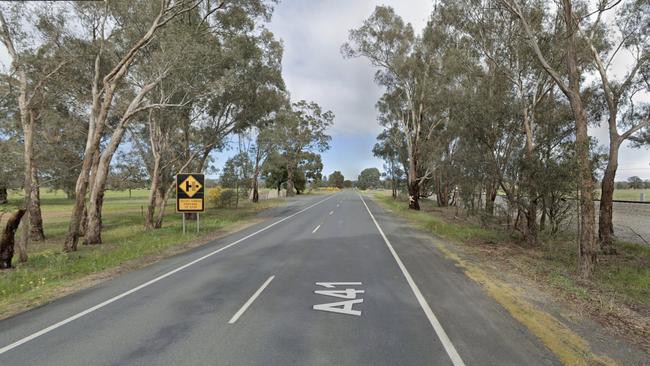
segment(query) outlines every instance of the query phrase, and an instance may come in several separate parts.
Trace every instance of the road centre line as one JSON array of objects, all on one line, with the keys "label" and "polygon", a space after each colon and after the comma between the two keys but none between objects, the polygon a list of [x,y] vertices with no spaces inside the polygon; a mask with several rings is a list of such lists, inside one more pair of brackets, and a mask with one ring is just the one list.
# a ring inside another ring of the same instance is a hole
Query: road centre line
[{"label": "road centre line", "polygon": [[313,235],[321,226],[320,223],[312,232]]},{"label": "road centre line", "polygon": [[240,317],[250,306],[254,301],[261,293],[270,283],[275,277],[274,274],[268,278],[256,292],[244,304],[233,316],[228,323],[231,324],[235,323]]},{"label": "road centre line", "polygon": [[0,355],[5,353],[17,347],[54,330],[73,321],[104,307],[114,302],[134,293],[159,281],[189,267],[248,239],[304,212],[334,197],[334,194],[286,217],[272,223],[250,234],[227,245],[190,262],[184,265],[157,277],[127,291],[113,297],[103,302],[47,327],[6,346],[0,348]]},{"label": "road centre line", "polygon": [[408,271],[396,252],[366,203],[362,196],[359,194],[360,198],[388,248],[394,258],[412,290],[421,307],[425,313],[435,332],[452,362],[454,366],[466,366],[436,316],[431,309],[428,303],[424,297]]}]

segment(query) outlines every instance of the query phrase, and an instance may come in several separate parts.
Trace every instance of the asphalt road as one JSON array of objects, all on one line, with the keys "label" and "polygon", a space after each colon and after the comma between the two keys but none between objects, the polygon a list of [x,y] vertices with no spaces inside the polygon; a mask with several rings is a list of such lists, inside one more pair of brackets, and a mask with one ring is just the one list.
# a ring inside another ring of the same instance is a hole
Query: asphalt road
[{"label": "asphalt road", "polygon": [[267,221],[195,250],[169,259],[0,322],[0,365],[359,365],[555,365],[560,363],[543,345],[456,267],[435,250],[430,241],[385,212],[375,203],[351,191],[333,195],[303,198],[282,209],[275,209]]}]

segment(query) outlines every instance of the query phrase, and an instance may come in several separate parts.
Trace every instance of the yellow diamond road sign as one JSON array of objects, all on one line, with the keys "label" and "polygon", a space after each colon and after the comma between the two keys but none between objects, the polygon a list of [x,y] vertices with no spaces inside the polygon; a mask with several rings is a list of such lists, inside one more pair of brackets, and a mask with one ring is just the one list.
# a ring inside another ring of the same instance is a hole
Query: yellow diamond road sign
[{"label": "yellow diamond road sign", "polygon": [[191,174],[190,176],[185,179],[180,185],[179,187],[189,198],[193,197],[196,193],[200,191],[202,187],[201,183],[196,180]]}]

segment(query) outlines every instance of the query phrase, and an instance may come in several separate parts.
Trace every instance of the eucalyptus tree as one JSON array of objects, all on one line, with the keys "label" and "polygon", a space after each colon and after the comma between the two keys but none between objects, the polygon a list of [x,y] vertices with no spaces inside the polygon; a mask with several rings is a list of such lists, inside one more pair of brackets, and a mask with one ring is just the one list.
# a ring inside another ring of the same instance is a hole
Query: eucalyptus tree
[{"label": "eucalyptus tree", "polygon": [[436,93],[441,85],[437,84],[446,37],[429,37],[423,41],[423,37],[416,36],[411,25],[406,23],[389,7],[378,6],[360,28],[351,30],[349,34],[349,42],[343,45],[342,52],[346,57],[366,57],[378,70],[375,75],[376,82],[387,89],[382,101],[392,120],[398,123],[405,136],[409,164],[408,171],[409,208],[419,210],[420,187],[432,174],[428,167],[422,166],[422,146],[432,135],[445,112],[436,101]]},{"label": "eucalyptus tree", "polygon": [[253,165],[247,153],[241,150],[239,153],[229,159],[225,162],[219,182],[223,187],[235,189],[235,208],[238,207],[240,196],[240,192],[248,192],[252,185],[251,178],[253,174]]},{"label": "eucalyptus tree", "polygon": [[[203,74],[210,48],[205,46],[207,39],[205,32],[195,26],[202,19],[195,2],[173,5],[181,7],[162,21],[175,19],[163,28],[159,26],[156,30],[156,37],[146,40],[147,47],[142,49],[137,63],[130,66],[129,76],[117,97],[118,104],[114,107],[112,112],[118,121],[114,126],[103,150],[96,150],[97,157],[92,165],[93,171],[90,183],[90,190],[85,237],[85,244],[101,244],[101,215],[104,194],[112,160],[126,133],[129,125],[146,115],[148,110],[178,107],[185,107],[191,95],[197,94],[191,88],[199,88],[203,86],[195,75]],[[153,17],[163,17],[165,10],[150,9],[143,3],[136,14],[129,12],[135,10],[130,7],[123,9],[117,9],[116,13],[124,24],[130,24],[134,29],[124,28],[125,33],[133,32],[135,40],[140,36],[138,19],[148,12]],[[160,93],[153,93],[158,86]],[[181,77],[173,78],[177,72]]]},{"label": "eucalyptus tree", "polygon": [[[537,136],[539,132],[539,124],[545,122],[537,120],[538,107],[555,85],[552,79],[539,64],[528,46],[522,26],[518,20],[496,6],[477,7],[466,1],[463,6],[470,19],[462,25],[465,31],[472,40],[472,44],[483,57],[486,65],[486,77],[492,78],[505,89],[505,98],[510,101],[506,104],[512,111],[511,116],[505,117],[518,119],[525,136],[523,154],[518,158],[520,173],[512,186],[520,190],[516,194],[503,187],[510,203],[523,210],[527,223],[524,230],[526,241],[531,245],[536,243],[539,196],[539,180],[537,167],[539,160]],[[543,27],[545,20],[549,15],[543,4],[533,3],[532,8],[536,15],[536,21],[531,24],[532,30],[542,40],[553,40],[553,35],[546,37],[539,36],[546,31]],[[486,202],[494,201],[497,185],[492,185],[492,192],[486,192]],[[559,64],[560,59],[552,54],[546,59],[554,65]],[[488,99],[494,95],[493,84],[489,82],[487,92]],[[552,42],[546,41],[541,47],[548,49],[553,46]]]},{"label": "eucalyptus tree", "polygon": [[273,129],[273,140],[287,173],[287,195],[292,197],[295,193],[294,174],[301,162],[305,161],[306,155],[326,151],[329,147],[330,137],[327,133],[327,129],[333,124],[334,114],[330,111],[323,111],[321,107],[314,102],[307,102],[302,100],[291,105],[291,109],[285,109],[277,115]]},{"label": "eucalyptus tree", "polygon": [[302,159],[298,166],[300,171],[304,174],[306,183],[308,183],[312,186],[318,186],[323,178],[322,172],[323,166],[321,155],[317,153],[312,152],[308,152],[304,154]]},{"label": "eucalyptus tree", "polygon": [[[575,12],[574,5],[571,0],[564,0],[557,5],[557,19],[563,30],[561,45],[550,50],[542,50],[540,38],[546,34],[536,34],[532,25],[531,9],[522,5],[519,0],[497,0],[502,5],[520,21],[524,35],[529,47],[532,49],[537,60],[569,101],[574,116],[575,126],[575,139],[578,180],[578,184],[580,188],[580,210],[581,222],[579,235],[580,269],[582,276],[589,277],[593,272],[596,264],[598,247],[595,235],[595,211],[593,203],[595,182],[593,178],[593,168],[590,156],[590,137],[588,131],[588,121],[587,108],[582,91],[583,77],[578,41],[580,25],[575,20],[585,14]],[[550,55],[556,53],[561,53],[566,63],[565,67],[561,68],[553,64],[550,60]]]},{"label": "eucalyptus tree", "polygon": [[397,126],[391,125],[390,127],[385,126],[383,131],[377,137],[378,142],[373,147],[373,155],[384,160],[384,170],[389,178],[391,183],[392,198],[397,198],[397,191],[401,180],[408,166],[407,157],[407,153],[405,147],[404,136]]},{"label": "eucalyptus tree", "polygon": [[[270,9],[261,1],[259,7],[250,5],[255,1],[251,1],[232,6],[224,13],[218,13],[216,18],[200,25],[207,27],[190,43],[200,57],[185,59],[186,67],[172,73],[167,82],[157,86],[153,93],[160,96],[169,95],[172,89],[177,90],[175,104],[184,97],[188,102],[185,106],[164,110],[157,109],[150,112],[144,124],[137,131],[136,146],[145,159],[151,180],[151,187],[145,227],[152,228],[161,228],[166,203],[174,186],[174,174],[185,171],[203,171],[209,161],[211,153],[226,146],[228,136],[256,125],[266,125],[274,113],[284,102],[284,84],[281,74],[282,47],[272,34],[260,25],[260,19],[267,19]],[[226,15],[238,13],[237,18]]]},{"label": "eucalyptus tree", "polygon": [[34,145],[35,125],[39,118],[38,107],[41,102],[42,94],[48,83],[68,61],[57,48],[64,36],[65,18],[61,6],[36,6],[32,4],[16,3],[0,8],[0,38],[11,60],[11,73],[17,75],[8,77],[9,84],[16,84],[18,91],[17,100],[24,150],[24,183],[26,215],[22,221],[22,230],[19,244],[19,259],[22,263],[28,259],[26,249],[30,236],[39,241],[44,238],[41,218],[36,167],[34,163]]},{"label": "eucalyptus tree", "polygon": [[372,189],[378,189],[381,183],[380,178],[381,180],[381,175],[378,168],[367,168],[362,170],[358,177],[357,185],[360,189],[364,190],[369,188]]},{"label": "eucalyptus tree", "polygon": [[343,183],[345,179],[343,175],[340,171],[334,171],[333,173],[329,175],[329,177],[328,181],[330,185],[330,186],[335,187],[340,189],[343,188]]},{"label": "eucalyptus tree", "polygon": [[[646,73],[650,66],[650,4],[646,1],[621,1],[606,0],[597,2],[597,8],[592,15],[575,26],[583,37],[587,44],[599,77],[598,87],[604,98],[607,111],[607,125],[609,133],[609,151],[607,165],[602,179],[599,218],[599,237],[601,241],[601,250],[608,255],[616,252],[612,235],[614,234],[612,219],[613,213],[613,197],[616,173],[618,166],[618,154],[621,144],[628,139],[633,139],[645,130],[650,130],[650,104],[643,101],[642,95],[650,93],[650,85]],[[612,63],[621,60],[620,54],[630,55],[631,61],[626,73],[620,78],[616,78],[612,69]],[[604,20],[611,11],[613,16],[611,21]]]},{"label": "eucalyptus tree", "polygon": [[255,142],[251,144],[248,150],[253,162],[253,172],[251,180],[252,182],[252,202],[258,203],[259,199],[259,182],[263,167],[270,154],[272,153],[274,148],[272,136],[271,136],[273,125],[267,125],[262,128],[253,129],[255,130],[254,136]]},{"label": "eucalyptus tree", "polygon": [[[102,165],[102,170],[110,164],[109,154],[100,157],[100,142],[104,136],[109,116],[114,114],[115,97],[129,85],[124,81],[135,62],[141,59],[142,53],[152,41],[158,31],[179,15],[188,13],[200,4],[200,0],[164,0],[155,3],[143,1],[104,3],[75,3],[75,12],[81,24],[82,33],[79,37],[93,48],[94,58],[91,84],[91,95],[88,132],[80,172],[75,189],[75,201],[64,246],[64,251],[76,251],[85,205],[85,200],[89,185],[94,186],[94,178]],[[127,106],[119,118],[118,127],[122,128],[139,112],[150,107],[142,105],[146,96],[167,74],[170,70],[165,68],[160,75],[139,88],[132,95],[130,101],[126,101]],[[89,227],[91,231],[87,238],[91,243],[100,241],[100,224],[96,209],[91,209],[93,225]],[[92,205],[99,206],[100,192],[96,191]],[[120,144],[115,138],[109,142],[109,150]]]},{"label": "eucalyptus tree", "polygon": [[267,158],[262,166],[261,173],[261,177],[263,178],[266,187],[273,187],[276,189],[279,197],[283,185],[285,185],[288,179],[288,176],[286,166],[284,159],[277,150],[272,150],[267,157]]}]

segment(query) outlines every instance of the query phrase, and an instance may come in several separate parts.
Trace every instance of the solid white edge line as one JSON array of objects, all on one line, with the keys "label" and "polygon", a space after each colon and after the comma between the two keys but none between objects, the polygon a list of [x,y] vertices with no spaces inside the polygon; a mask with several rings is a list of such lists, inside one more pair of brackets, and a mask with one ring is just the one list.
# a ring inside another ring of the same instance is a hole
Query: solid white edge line
[{"label": "solid white edge line", "polygon": [[220,252],[244,241],[260,233],[305,211],[333,197],[332,195],[297,212],[266,226],[259,230],[221,248],[207,254],[184,265],[142,284],[125,292],[63,320],[34,333],[4,347],[0,348],[0,355],[47,333],[110,304],[153,284],[159,281]]},{"label": "solid white edge line", "polygon": [[275,277],[274,275],[271,275],[262,285],[244,304],[233,316],[228,323],[231,324],[235,323],[261,293],[270,283]]},{"label": "solid white edge line", "polygon": [[318,225],[312,232],[313,235],[321,226],[322,225]]},{"label": "solid white edge line", "polygon": [[454,366],[466,366],[436,316],[431,309],[428,303],[424,297],[408,271],[396,252],[372,213],[362,196],[359,193],[359,196],[387,246],[402,272],[429,321],[451,360]]}]

